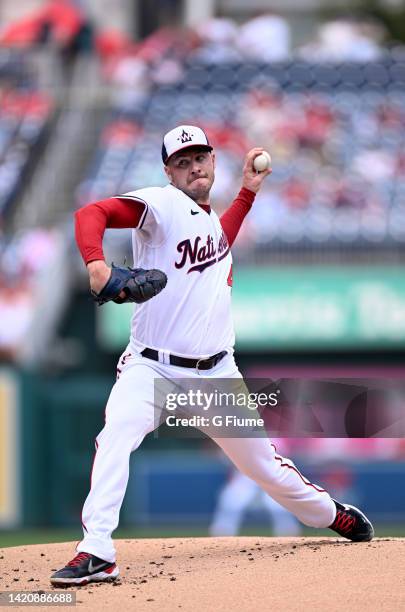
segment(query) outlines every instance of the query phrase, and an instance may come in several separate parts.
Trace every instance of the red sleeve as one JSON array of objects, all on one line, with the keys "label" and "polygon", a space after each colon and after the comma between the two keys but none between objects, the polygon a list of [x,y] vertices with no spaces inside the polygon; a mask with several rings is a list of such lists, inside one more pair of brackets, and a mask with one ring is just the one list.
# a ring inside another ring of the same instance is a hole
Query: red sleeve
[{"label": "red sleeve", "polygon": [[104,260],[102,245],[103,236],[106,228],[136,228],[139,224],[145,210],[145,204],[139,201],[132,199],[129,200],[116,198],[111,198],[100,201],[88,205],[75,212],[75,234],[78,247],[84,260],[85,264],[95,260]]},{"label": "red sleeve", "polygon": [[220,218],[220,222],[228,240],[229,246],[232,246],[237,236],[243,221],[253,204],[256,194],[253,192],[243,187],[240,191],[238,195],[227,210],[223,214]]}]

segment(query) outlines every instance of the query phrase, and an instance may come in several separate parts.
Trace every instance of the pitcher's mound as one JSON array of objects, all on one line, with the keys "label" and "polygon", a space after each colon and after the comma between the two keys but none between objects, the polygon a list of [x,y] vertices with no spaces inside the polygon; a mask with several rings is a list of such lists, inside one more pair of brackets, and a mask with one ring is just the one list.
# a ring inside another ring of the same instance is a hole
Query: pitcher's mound
[{"label": "pitcher's mound", "polygon": [[[405,599],[405,538],[386,538],[355,544],[339,538],[298,538],[236,537],[232,538],[184,538],[124,540],[116,541],[120,576],[113,584],[95,583],[66,590],[76,592],[77,606],[80,610],[107,610],[123,612],[130,609],[152,612],[219,612],[224,611],[261,612],[267,610],[297,611],[314,610],[333,612],[344,609],[359,612],[375,610],[402,610]],[[38,591],[57,592],[49,583],[49,575],[66,564],[75,554],[75,543],[57,543],[0,549],[0,591]]]}]

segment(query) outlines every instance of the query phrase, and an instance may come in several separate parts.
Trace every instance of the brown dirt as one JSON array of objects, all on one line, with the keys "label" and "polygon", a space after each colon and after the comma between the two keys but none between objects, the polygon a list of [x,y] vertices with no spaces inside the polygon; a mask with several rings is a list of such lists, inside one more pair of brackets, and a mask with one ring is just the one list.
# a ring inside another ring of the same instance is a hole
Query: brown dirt
[{"label": "brown dirt", "polygon": [[[378,611],[396,612],[405,609],[405,538],[378,538],[369,543],[354,544],[338,538],[297,538],[238,537],[234,538],[202,538],[121,540],[116,542],[121,576],[112,584],[91,584],[73,589],[77,594],[77,610],[131,610],[154,612],[233,612],[260,612],[265,610],[341,612],[342,608],[349,612]],[[75,555],[73,542],[0,549],[0,591],[20,590],[31,591],[54,591],[49,582],[49,575]]]}]

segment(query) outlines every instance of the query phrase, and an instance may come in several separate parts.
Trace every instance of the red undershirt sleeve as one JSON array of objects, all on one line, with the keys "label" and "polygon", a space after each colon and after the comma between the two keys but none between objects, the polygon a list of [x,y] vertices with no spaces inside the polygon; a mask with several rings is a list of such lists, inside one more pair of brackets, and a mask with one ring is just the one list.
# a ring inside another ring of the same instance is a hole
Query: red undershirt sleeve
[{"label": "red undershirt sleeve", "polygon": [[243,186],[239,193],[228,209],[224,212],[220,218],[221,224],[227,238],[230,248],[235,240],[245,217],[251,208],[255,198],[256,194]]},{"label": "red undershirt sleeve", "polygon": [[83,259],[86,265],[90,262],[96,260],[104,260],[104,255],[102,247],[102,242],[104,234],[106,228],[136,228],[139,224],[145,210],[145,204],[140,201],[132,199],[109,198],[88,205],[75,212],[75,235],[77,244]]}]

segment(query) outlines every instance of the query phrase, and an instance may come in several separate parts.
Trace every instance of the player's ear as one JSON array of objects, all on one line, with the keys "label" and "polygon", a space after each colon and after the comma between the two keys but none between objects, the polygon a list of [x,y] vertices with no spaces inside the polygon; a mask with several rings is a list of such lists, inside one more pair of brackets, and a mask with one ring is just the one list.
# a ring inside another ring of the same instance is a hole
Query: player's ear
[{"label": "player's ear", "polygon": [[166,174],[166,175],[170,181],[172,180],[172,176],[170,168],[168,165],[164,165],[164,170]]},{"label": "player's ear", "polygon": [[213,165],[214,170],[216,166],[216,161],[215,154],[214,152],[211,152],[212,161]]}]

